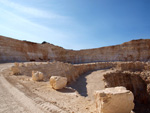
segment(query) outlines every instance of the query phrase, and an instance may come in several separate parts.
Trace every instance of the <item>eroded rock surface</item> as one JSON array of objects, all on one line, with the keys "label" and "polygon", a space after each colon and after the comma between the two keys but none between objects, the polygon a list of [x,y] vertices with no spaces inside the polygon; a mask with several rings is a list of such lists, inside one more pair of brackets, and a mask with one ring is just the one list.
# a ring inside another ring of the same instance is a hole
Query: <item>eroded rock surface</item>
[{"label": "eroded rock surface", "polygon": [[20,74],[30,76],[34,75],[32,73],[33,69],[34,71],[38,71],[42,72],[45,76],[45,79],[50,80],[48,79],[52,76],[60,76],[67,77],[67,81],[70,82],[74,81],[81,75],[87,72],[96,70],[101,69],[108,69],[116,66],[117,63],[112,62],[106,63],[108,62],[89,63],[83,64],[78,64],[74,65],[67,63],[60,62],[58,61],[53,61],[55,62],[39,63],[17,63],[17,66],[15,62],[14,66],[11,69],[11,70],[14,75],[16,74]]},{"label": "eroded rock surface", "polygon": [[150,59],[150,50],[149,52],[150,46],[150,41],[149,39],[133,40],[129,42],[124,43],[120,45],[105,47],[93,49],[88,49],[77,51],[71,50],[67,50],[61,47],[57,46],[47,43],[40,44],[26,41],[22,41],[9,38],[2,36],[0,36],[0,62],[5,62],[24,61],[53,61],[53,60],[71,63],[78,63],[101,62],[120,61],[149,61]]},{"label": "eroded rock surface", "polygon": [[123,72],[117,71],[118,72],[113,72],[105,74],[104,75],[104,79],[106,83],[106,87],[110,87],[123,86],[127,88],[128,90],[132,91],[135,97],[135,101],[143,104],[147,104],[148,103],[148,99],[147,86],[144,80],[140,77],[140,73],[127,72]]},{"label": "eroded rock surface", "polygon": [[118,62],[116,67],[118,70],[125,71],[134,71],[132,72],[137,71],[142,71],[146,68],[148,68],[148,65],[144,62]]},{"label": "eroded rock surface", "polygon": [[56,90],[61,89],[65,87],[66,87],[67,83],[67,78],[66,77],[58,76],[52,76],[50,79],[50,84],[54,90],[55,88]]},{"label": "eroded rock surface", "polygon": [[150,80],[149,78],[150,76],[149,72],[146,71],[142,72],[138,72],[122,71],[115,71],[117,72],[113,72],[105,74],[104,75],[104,79],[106,83],[106,87],[112,87],[123,86],[127,88],[129,90],[133,92],[135,98],[134,102],[135,100],[135,109],[136,113],[149,113],[150,103],[150,92],[149,88]]},{"label": "eroded rock surface", "polygon": [[117,87],[113,88],[107,88],[104,90],[100,90],[95,92],[96,101],[97,113],[130,113],[131,111],[134,107],[134,102],[133,104],[134,97],[131,91],[127,90],[125,89],[127,88],[121,87]]},{"label": "eroded rock surface", "polygon": [[35,81],[42,81],[44,78],[44,76],[42,72],[36,71],[32,71],[32,80]]}]

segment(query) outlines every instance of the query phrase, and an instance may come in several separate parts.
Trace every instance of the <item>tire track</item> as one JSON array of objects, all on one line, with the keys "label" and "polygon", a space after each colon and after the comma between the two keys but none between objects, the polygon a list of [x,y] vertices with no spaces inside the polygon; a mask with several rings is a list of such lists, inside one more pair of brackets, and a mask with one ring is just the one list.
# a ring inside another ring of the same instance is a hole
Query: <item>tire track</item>
[{"label": "tire track", "polygon": [[[35,113],[68,113],[68,111],[64,108],[60,107],[56,104],[54,103],[56,102],[50,102],[42,98],[35,94],[30,91],[26,92],[28,90],[21,91],[23,90],[19,90],[20,88],[18,87],[21,87],[21,89],[27,89],[24,85],[17,82],[16,85],[12,84],[16,82],[13,78],[13,80],[8,79],[10,78],[8,77],[5,78],[2,74],[1,76],[1,73],[3,70],[8,68],[11,67],[12,64],[0,64],[0,87],[1,91],[3,89],[8,90],[6,91],[10,94],[8,95],[12,95],[13,99],[17,105],[15,106],[20,106],[21,104],[21,107],[22,111],[18,109],[18,110],[16,109],[14,113],[18,113],[22,112],[31,113],[31,112],[33,113],[37,112]],[[10,98],[8,97],[7,97],[5,98]],[[9,105],[8,107],[10,107]],[[10,110],[9,112],[11,112]],[[2,87],[3,86],[5,87]]]}]

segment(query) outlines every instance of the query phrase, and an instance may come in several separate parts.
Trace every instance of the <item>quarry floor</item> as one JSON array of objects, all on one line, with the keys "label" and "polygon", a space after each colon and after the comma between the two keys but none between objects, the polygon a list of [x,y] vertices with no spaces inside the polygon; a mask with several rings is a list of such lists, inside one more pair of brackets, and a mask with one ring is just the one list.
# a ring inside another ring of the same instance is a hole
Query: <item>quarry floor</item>
[{"label": "quarry floor", "polygon": [[49,81],[45,82],[35,82],[31,80],[31,77],[23,75],[19,76],[14,76],[9,73],[4,70],[8,68],[9,68],[14,64],[12,63],[8,63],[4,64],[0,64],[0,103],[1,101],[0,108],[0,113],[20,113],[24,112],[29,113],[95,113],[96,111],[96,106],[94,100],[94,96],[93,94],[95,90],[99,90],[104,89],[103,73],[107,73],[112,71],[114,71],[110,69],[104,70],[99,70],[91,72],[89,72],[85,74],[80,76],[76,81],[71,84],[70,84],[65,88],[61,90],[57,91],[51,88]]}]

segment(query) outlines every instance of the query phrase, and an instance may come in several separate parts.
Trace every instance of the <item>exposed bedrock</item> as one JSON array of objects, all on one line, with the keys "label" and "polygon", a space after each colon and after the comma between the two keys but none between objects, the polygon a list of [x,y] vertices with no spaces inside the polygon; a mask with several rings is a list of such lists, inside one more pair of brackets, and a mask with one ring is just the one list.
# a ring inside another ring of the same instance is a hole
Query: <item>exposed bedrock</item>
[{"label": "exposed bedrock", "polygon": [[[106,87],[112,87],[123,86],[127,88],[129,90],[133,92],[135,99],[135,110],[140,112],[138,113],[143,113],[142,112],[147,113],[148,110],[149,112],[150,98],[150,92],[148,92],[148,85],[150,81],[148,82],[146,78],[148,77],[145,77],[150,75],[148,73],[140,72],[131,72],[127,71],[123,72],[121,71],[115,71],[117,72],[108,73],[104,75],[104,79],[106,83]],[[140,111],[144,109],[146,111]]]},{"label": "exposed bedrock", "polygon": [[9,38],[2,36],[0,36],[0,62],[5,62],[24,61],[53,61],[53,60],[65,62],[74,63],[80,63],[99,62],[119,61],[149,61],[150,59],[150,39],[132,40],[134,41],[127,42],[120,45],[104,47],[100,48],[92,49],[88,49],[76,51],[72,50],[68,50],[61,47],[57,46],[47,43],[40,44],[26,41],[22,41]]},{"label": "exposed bedrock", "polygon": [[115,67],[116,67],[117,63],[118,62],[99,62],[95,63],[92,63],[78,64],[73,65],[76,70],[79,76],[80,75],[81,75],[89,71],[93,71],[103,69],[109,69]]},{"label": "exposed bedrock", "polygon": [[116,70],[127,71],[132,71],[133,72],[138,71],[142,71],[146,69],[147,70],[146,68],[148,68],[148,64],[144,62],[140,62],[138,61],[136,62],[118,62],[116,68],[118,69]]},{"label": "exposed bedrock", "polygon": [[35,76],[33,72],[37,73],[36,72],[38,71],[43,73],[44,75],[44,80],[50,80],[48,79],[52,76],[58,76],[67,77],[67,79],[68,83],[69,83],[76,80],[79,76],[87,72],[102,69],[106,69],[114,67],[116,67],[116,65],[117,63],[112,62],[106,63],[108,62],[89,63],[85,64],[79,64],[73,65],[69,63],[65,63],[57,61],[58,62],[54,61],[55,62],[39,63],[15,63],[14,66],[11,67],[11,73],[14,75],[23,74],[21,75],[33,76],[33,78],[37,78],[39,77]]},{"label": "exposed bedrock", "polygon": [[[45,79],[49,79],[52,76],[62,76],[67,77],[68,82],[74,81],[81,75],[87,72],[92,71],[104,69],[111,69],[109,68],[115,69],[116,66],[118,70],[127,70],[129,69],[134,71],[137,70],[145,70],[144,65],[147,69],[147,63],[140,62],[140,66],[138,66],[139,62],[127,62],[129,63],[121,62],[101,62],[93,63],[75,64],[73,65],[69,63],[65,63],[57,61],[58,62],[54,61],[55,62],[39,63],[15,63],[15,65],[11,68],[12,74],[23,74],[29,76],[33,75],[32,74],[32,71],[39,71],[43,73],[45,78]],[[147,78],[144,79],[148,79],[150,78],[145,76],[147,75],[142,76]],[[131,64],[133,65],[132,69],[130,65]],[[121,69],[118,66],[122,65]],[[143,68],[140,68],[141,67]]]},{"label": "exposed bedrock", "polygon": [[17,65],[15,65],[11,67],[11,70],[14,75],[19,72],[20,75],[24,75],[28,76],[32,77],[31,76],[36,79],[39,80],[40,77],[39,76],[40,74],[36,72],[41,72],[43,74],[43,78],[41,78],[47,81],[52,76],[58,76],[67,77],[68,82],[76,80],[75,79],[74,77],[78,76],[76,72],[76,70],[72,64],[60,62],[56,61],[58,62],[54,62],[40,63],[14,63],[19,65],[15,66]]}]

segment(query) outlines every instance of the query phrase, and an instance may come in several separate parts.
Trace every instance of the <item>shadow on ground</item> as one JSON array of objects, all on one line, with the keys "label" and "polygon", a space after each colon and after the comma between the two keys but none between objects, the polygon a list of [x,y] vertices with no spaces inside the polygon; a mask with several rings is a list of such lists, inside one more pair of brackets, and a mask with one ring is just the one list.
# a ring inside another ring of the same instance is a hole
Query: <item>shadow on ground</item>
[{"label": "shadow on ground", "polygon": [[89,71],[91,72],[88,72],[82,75],[74,82],[68,85],[68,87],[70,87],[76,90],[81,96],[86,96],[84,97],[88,96],[87,91],[87,86],[86,88],[87,83],[86,76],[92,73],[94,71]]},{"label": "shadow on ground", "polygon": [[74,93],[76,91],[74,89],[66,87],[67,88],[60,89],[56,91],[58,91],[64,93]]}]

